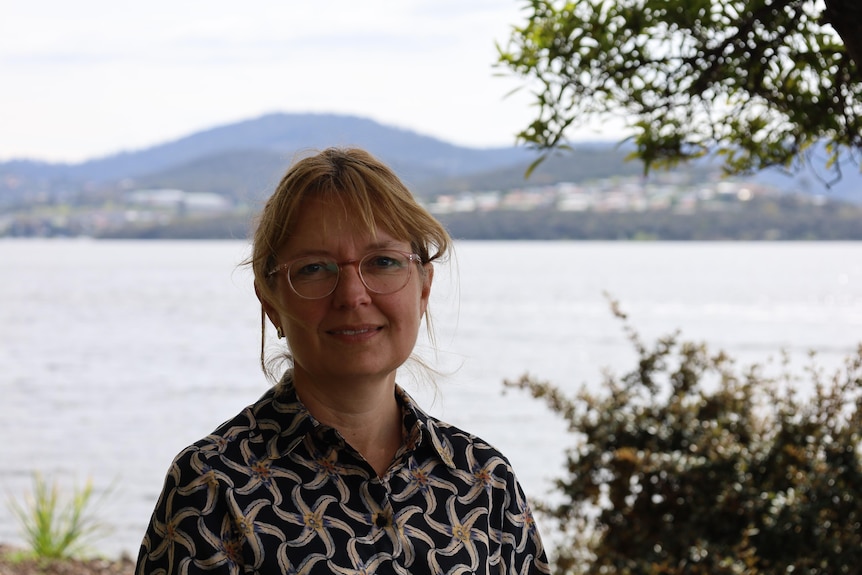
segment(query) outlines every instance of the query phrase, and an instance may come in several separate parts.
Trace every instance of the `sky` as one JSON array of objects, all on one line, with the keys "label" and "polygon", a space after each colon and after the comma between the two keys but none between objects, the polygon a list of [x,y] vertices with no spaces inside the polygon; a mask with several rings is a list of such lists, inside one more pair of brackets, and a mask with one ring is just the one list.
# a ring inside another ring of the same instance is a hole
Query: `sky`
[{"label": "sky", "polygon": [[[203,130],[276,112],[352,114],[470,147],[514,145],[516,132],[527,126],[535,109],[528,88],[509,94],[523,82],[495,67],[497,42],[505,44],[513,27],[526,21],[524,0],[243,0],[149,0],[145,2],[118,2],[114,0],[4,0],[0,28],[0,160],[19,159],[72,162],[151,147]],[[611,139],[615,136],[589,129],[571,139]]]}]

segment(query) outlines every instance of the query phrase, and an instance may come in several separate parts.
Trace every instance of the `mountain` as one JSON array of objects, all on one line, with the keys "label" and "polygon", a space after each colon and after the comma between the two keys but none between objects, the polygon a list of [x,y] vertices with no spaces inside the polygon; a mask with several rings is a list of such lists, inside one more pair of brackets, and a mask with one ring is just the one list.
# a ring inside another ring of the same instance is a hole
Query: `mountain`
[{"label": "mountain", "polygon": [[59,200],[66,198],[78,188],[99,186],[132,179],[137,186],[172,186],[194,191],[216,191],[233,195],[270,189],[298,153],[333,146],[357,146],[365,148],[385,161],[409,183],[460,176],[518,164],[527,165],[534,155],[524,148],[512,147],[481,149],[462,147],[407,130],[383,125],[365,118],[332,114],[293,114],[279,113],[213,128],[143,150],[120,153],[75,164],[53,164],[36,161],[17,160],[0,164],[0,202],[18,200],[22,196],[46,193]]},{"label": "mountain", "polygon": [[206,130],[170,142],[139,151],[122,153],[59,168],[59,173],[101,181],[129,177],[134,178],[176,167],[208,157],[238,152],[261,151],[279,155],[288,163],[297,152],[333,146],[360,146],[408,172],[454,175],[501,166],[528,157],[527,151],[518,148],[476,149],[460,147],[407,130],[382,125],[371,120],[353,116],[330,114],[294,114],[278,113]]},{"label": "mountain", "polygon": [[840,169],[840,177],[836,178],[835,173],[821,167],[826,161],[826,153],[821,153],[814,161],[816,167],[810,167],[789,173],[778,169],[766,169],[751,177],[753,181],[789,192],[805,195],[821,196],[832,199],[838,199],[855,203],[862,203],[862,167],[859,163],[859,154],[846,154],[839,163]]},{"label": "mountain", "polygon": [[[179,139],[139,151],[125,152],[76,164],[53,164],[35,161],[0,162],[0,206],[49,200],[57,202],[73,201],[83,193],[101,189],[156,188],[177,188],[192,192],[214,192],[237,201],[257,200],[270,192],[293,159],[301,152],[335,145],[364,147],[390,165],[414,191],[425,196],[469,190],[507,189],[566,181],[577,182],[643,173],[641,163],[625,161],[630,149],[604,142],[574,144],[570,151],[553,154],[525,181],[524,173],[537,154],[521,146],[481,149],[458,146],[425,135],[354,116],[330,114],[296,114],[278,113],[204,130]],[[862,175],[857,167],[844,170],[844,178],[830,189],[804,171],[791,177],[775,171],[758,174],[757,180],[784,189],[862,202]],[[678,169],[698,178],[715,177],[716,167],[696,163]]]},{"label": "mountain", "polygon": [[[481,190],[505,190],[517,187],[551,184],[562,181],[584,181],[603,178],[613,175],[638,175],[642,173],[641,164],[624,160],[628,152],[604,144],[584,145],[573,148],[571,152],[551,156],[540,165],[528,179],[524,176],[535,155],[525,150],[517,150],[517,154],[509,154],[507,149],[483,150],[483,154],[493,154],[490,160],[472,155],[473,162],[458,168],[442,169],[438,163],[420,163],[431,155],[414,158],[407,156],[401,159],[394,155],[379,154],[406,182],[415,193],[424,196],[433,196],[444,193]],[[239,200],[258,197],[269,192],[275,187],[289,160],[284,154],[265,150],[243,150],[226,152],[207,156],[135,179],[139,187],[157,188],[162,187],[177,188],[192,192],[213,192]],[[460,148],[462,157],[469,157],[474,150]]]}]

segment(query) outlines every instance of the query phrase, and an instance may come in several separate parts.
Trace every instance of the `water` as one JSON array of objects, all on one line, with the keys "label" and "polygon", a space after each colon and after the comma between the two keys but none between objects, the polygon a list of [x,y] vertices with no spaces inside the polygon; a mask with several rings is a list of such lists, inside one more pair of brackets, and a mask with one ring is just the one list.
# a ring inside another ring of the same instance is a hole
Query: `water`
[{"label": "water", "polygon": [[[248,254],[245,242],[118,242],[79,240],[0,240],[0,413],[7,434],[0,446],[0,498],[20,500],[30,488],[32,472],[39,471],[69,489],[92,478],[98,494],[108,492],[97,512],[112,534],[96,544],[107,555],[135,554],[170,460],[184,446],[201,437],[263,393],[268,385],[258,368],[260,313],[248,270],[236,266]],[[435,356],[423,339],[420,353],[439,367],[438,390],[400,378],[429,412],[483,436],[510,457],[529,496],[542,496],[561,463],[566,438],[560,425],[537,403],[514,391],[503,396],[501,382],[527,373],[573,390],[582,384],[597,385],[604,366],[620,374],[632,369],[634,354],[609,309],[605,292],[618,300],[647,340],[680,329],[686,339],[703,341],[744,361],[761,361],[783,349],[799,360],[815,349],[824,365],[835,366],[862,341],[862,243],[658,243],[460,242],[452,268],[437,269],[431,306],[439,349]],[[0,542],[20,543],[17,526],[7,505],[0,505]]]}]

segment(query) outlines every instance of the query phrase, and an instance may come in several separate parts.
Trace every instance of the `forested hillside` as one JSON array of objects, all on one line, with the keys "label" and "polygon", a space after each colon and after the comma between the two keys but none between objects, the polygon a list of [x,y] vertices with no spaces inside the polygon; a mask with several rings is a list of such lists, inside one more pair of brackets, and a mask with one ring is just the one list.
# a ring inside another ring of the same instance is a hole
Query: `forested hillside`
[{"label": "forested hillside", "polygon": [[750,178],[723,179],[717,165],[708,159],[644,176],[642,163],[628,160],[631,148],[604,142],[582,143],[546,159],[527,179],[526,172],[537,155],[526,148],[475,149],[460,147],[406,130],[384,126],[367,119],[325,114],[275,114],[204,131],[142,151],[126,152],[73,165],[28,160],[0,163],[0,236],[183,237],[205,238],[246,237],[254,214],[296,156],[328,145],[357,145],[371,150],[394,168],[415,194],[447,223],[455,236],[466,238],[583,239],[857,239],[858,207],[844,205],[846,200],[862,205],[862,175],[848,172],[840,183],[830,188],[814,174],[762,173]]}]

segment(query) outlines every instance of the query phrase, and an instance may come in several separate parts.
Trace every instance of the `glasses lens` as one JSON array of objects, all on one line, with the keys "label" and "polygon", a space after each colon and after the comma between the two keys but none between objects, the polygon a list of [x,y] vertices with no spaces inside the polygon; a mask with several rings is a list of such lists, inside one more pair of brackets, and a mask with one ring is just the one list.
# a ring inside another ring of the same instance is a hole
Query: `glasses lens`
[{"label": "glasses lens", "polygon": [[[403,288],[408,282],[411,271],[411,256],[397,251],[382,250],[369,253],[360,260],[358,267],[361,280],[368,290],[376,293],[385,294],[393,293]],[[309,256],[290,262],[287,275],[290,285],[296,294],[307,299],[318,299],[326,297],[334,291],[338,282],[340,266],[334,259],[318,256]]]},{"label": "glasses lens", "polygon": [[333,259],[317,256],[312,256],[296,260],[290,264],[288,271],[288,279],[293,290],[301,297],[312,299],[325,297],[333,291],[337,283],[339,270],[338,264]]},{"label": "glasses lens", "polygon": [[384,294],[396,292],[404,287],[409,279],[411,270],[411,261],[409,256],[397,251],[384,251],[371,252],[360,261],[360,273],[364,283],[368,289],[374,292]]}]

